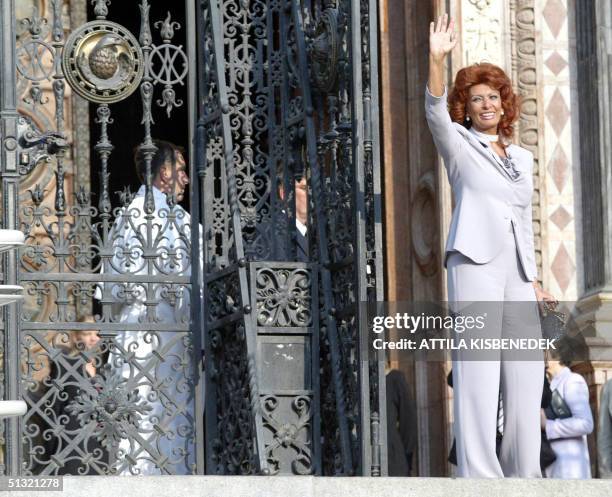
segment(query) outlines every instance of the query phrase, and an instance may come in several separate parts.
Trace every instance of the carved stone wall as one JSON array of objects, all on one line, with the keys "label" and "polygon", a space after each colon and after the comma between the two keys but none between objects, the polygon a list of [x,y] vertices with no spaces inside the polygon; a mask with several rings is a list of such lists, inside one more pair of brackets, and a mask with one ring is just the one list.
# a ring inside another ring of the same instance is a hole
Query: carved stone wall
[{"label": "carved stone wall", "polygon": [[[43,44],[51,43],[53,12],[52,2],[45,0],[16,0],[16,17],[18,38],[17,43],[18,64],[17,81],[18,112],[30,119],[40,131],[56,131],[56,108],[52,75],[54,62],[49,51]],[[75,107],[75,99],[68,85],[63,88],[63,109],[65,131],[71,148],[67,150],[63,166],[65,174],[64,187],[67,214],[70,219],[70,207],[75,204],[76,184],[85,186],[89,185],[88,109],[87,104],[81,101]],[[49,208],[52,213],[57,186],[54,172],[56,167],[55,161],[42,160],[20,181],[20,196],[19,201],[21,206],[34,206],[31,192],[38,184],[42,197],[41,206]],[[62,22],[65,34],[69,33],[72,22],[83,22],[86,16],[86,0],[63,0],[61,7]],[[42,299],[40,294],[35,297],[26,294],[22,309],[29,315],[45,316],[51,307],[51,300]],[[36,257],[26,257],[26,263],[36,266]],[[35,45],[30,44],[34,36],[39,36],[40,42]],[[44,230],[42,226],[36,228],[44,239]],[[74,157],[79,157],[77,164]],[[80,112],[74,112],[77,107]]]},{"label": "carved stone wall", "polygon": [[463,64],[468,65],[485,61],[504,67],[504,36],[505,32],[504,5],[504,0],[468,0],[461,3],[461,12],[460,16],[462,53]]},{"label": "carved stone wall", "polygon": [[543,112],[544,169],[543,174],[546,195],[542,198],[542,221],[545,225],[544,251],[548,254],[547,263],[543,269],[543,278],[546,287],[561,300],[571,301],[577,298],[575,201],[573,181],[572,112],[576,107],[570,96],[569,37],[568,0],[539,0],[536,9],[536,18],[540,20],[539,31],[541,39],[541,57],[539,61],[539,81]]},{"label": "carved stone wall", "polygon": [[[75,180],[78,185],[84,186],[86,190],[90,191],[90,142],[89,119],[89,103],[79,96],[74,95],[72,102],[73,126],[72,131],[74,152],[73,150],[75,173]],[[79,26],[87,22],[87,9],[86,0],[70,0],[70,26]]]},{"label": "carved stone wall", "polygon": [[534,156],[534,167],[533,171],[534,193],[532,201],[533,207],[533,226],[536,255],[536,263],[540,277],[542,273],[543,261],[546,257],[542,245],[542,199],[544,195],[542,179],[542,151],[540,131],[541,115],[538,82],[538,72],[537,61],[535,0],[510,0],[509,5],[511,16],[512,78],[518,92],[522,99],[522,106],[518,126],[518,133],[516,137],[519,145],[531,151]]}]

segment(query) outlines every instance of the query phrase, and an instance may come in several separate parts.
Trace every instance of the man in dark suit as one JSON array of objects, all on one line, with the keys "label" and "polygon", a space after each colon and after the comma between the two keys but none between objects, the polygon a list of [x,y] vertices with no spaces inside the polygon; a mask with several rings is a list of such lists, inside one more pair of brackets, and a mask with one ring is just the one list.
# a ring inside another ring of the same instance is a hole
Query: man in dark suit
[{"label": "man in dark suit", "polygon": [[309,248],[307,234],[308,212],[308,200],[307,193],[308,187],[306,177],[302,176],[298,182],[297,178],[295,183],[296,215],[296,252],[297,260],[301,262],[309,262]]},{"label": "man in dark suit", "polygon": [[416,448],[417,436],[417,427],[416,406],[414,402],[407,383],[402,372],[396,369],[391,369],[388,359],[385,370],[386,374],[387,427],[388,453],[388,476],[409,476],[411,472],[413,454]]},{"label": "man in dark suit", "polygon": [[[295,233],[296,255],[296,260],[300,262],[309,262],[309,246],[307,233],[308,215],[308,185],[306,175],[296,177],[294,186],[295,204],[295,223],[296,229]],[[278,183],[279,187],[279,197],[284,200],[285,196],[282,179],[279,179]]]}]

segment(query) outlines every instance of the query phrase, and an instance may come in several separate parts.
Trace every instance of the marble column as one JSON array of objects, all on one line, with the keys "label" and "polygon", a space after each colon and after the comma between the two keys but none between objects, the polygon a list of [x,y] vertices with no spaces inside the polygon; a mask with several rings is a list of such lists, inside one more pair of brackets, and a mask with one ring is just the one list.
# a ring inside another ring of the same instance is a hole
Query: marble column
[{"label": "marble column", "polygon": [[[591,331],[585,333],[590,355],[592,370],[589,383],[591,388],[591,405],[597,419],[601,386],[612,377],[612,107],[612,83],[611,79],[612,45],[612,0],[575,0],[573,12],[575,17],[576,37],[576,67],[579,112],[579,134],[575,137],[576,145],[580,147],[581,210],[582,217],[582,286],[577,307],[579,311],[578,320]],[[595,453],[591,450],[592,468],[596,468]]]}]

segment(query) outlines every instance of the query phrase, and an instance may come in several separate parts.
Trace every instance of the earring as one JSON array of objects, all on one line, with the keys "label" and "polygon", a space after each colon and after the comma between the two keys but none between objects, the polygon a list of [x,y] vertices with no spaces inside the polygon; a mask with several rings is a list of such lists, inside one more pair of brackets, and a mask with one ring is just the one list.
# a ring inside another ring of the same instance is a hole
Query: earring
[{"label": "earring", "polygon": [[501,110],[501,116],[504,116],[505,114],[504,110]]},{"label": "earring", "polygon": [[466,116],[466,121],[469,122],[470,122],[471,119],[470,116]]}]

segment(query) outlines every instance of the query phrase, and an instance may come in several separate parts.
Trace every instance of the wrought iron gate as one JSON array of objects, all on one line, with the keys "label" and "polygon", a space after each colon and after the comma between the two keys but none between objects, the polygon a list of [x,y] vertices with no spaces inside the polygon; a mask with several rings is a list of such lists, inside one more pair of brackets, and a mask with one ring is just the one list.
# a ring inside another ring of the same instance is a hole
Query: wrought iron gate
[{"label": "wrought iron gate", "polygon": [[[367,324],[361,303],[383,299],[378,122],[376,1],[372,0],[201,0],[186,3],[186,27],[169,16],[152,24],[149,0],[140,0],[141,24],[138,38],[123,26],[108,21],[109,1],[93,0],[95,20],[67,30],[63,23],[62,0],[50,0],[52,17],[47,24],[36,10],[24,21],[16,47],[13,2],[2,2],[2,53],[11,55],[1,68],[3,225],[24,230],[28,245],[18,258],[4,257],[4,283],[21,283],[30,297],[28,305],[4,313],[5,397],[25,399],[30,407],[25,419],[5,421],[5,472],[11,474],[153,474],[157,473],[381,475],[386,473],[384,375],[381,362],[367,358]],[[153,188],[152,159],[155,149],[156,105],[170,119],[177,106],[190,107],[191,215]],[[138,91],[142,108],[142,140],[138,149],[145,168],[143,187],[136,194],[125,188],[114,201],[108,179],[129,159],[114,157],[109,132],[113,125],[113,105]],[[66,143],[66,87],[91,102],[100,139],[92,146],[100,176],[100,192],[71,188],[65,177],[79,148]],[[308,193],[307,256],[298,262],[295,181],[305,176]],[[51,106],[54,123],[40,123],[15,111]],[[90,348],[82,330],[100,330],[100,343]],[[176,31],[188,27],[184,45],[176,41]],[[189,82],[185,103],[176,90]]]}]

